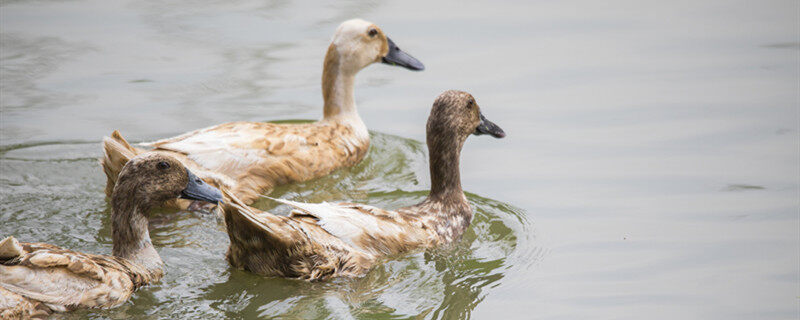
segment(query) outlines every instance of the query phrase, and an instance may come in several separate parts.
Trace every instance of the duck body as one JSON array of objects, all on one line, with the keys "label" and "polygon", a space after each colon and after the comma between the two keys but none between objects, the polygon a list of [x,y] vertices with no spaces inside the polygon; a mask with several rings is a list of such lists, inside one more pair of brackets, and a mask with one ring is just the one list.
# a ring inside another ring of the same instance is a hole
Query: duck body
[{"label": "duck body", "polygon": [[[130,157],[147,152],[159,152],[176,158],[210,184],[231,191],[247,204],[256,200],[259,194],[271,191],[276,186],[293,182],[300,182],[327,175],[336,169],[355,165],[363,159],[369,147],[369,134],[356,109],[354,94],[355,75],[368,65],[380,61],[414,70],[420,70],[424,68],[420,62],[403,52],[374,24],[358,19],[346,21],[339,26],[325,57],[322,80],[322,90],[324,102],[323,118],[317,122],[300,124],[284,124],[253,122],[232,122],[194,131],[171,138],[142,144],[154,148],[150,150],[133,147],[116,131],[104,140],[104,157],[100,160],[108,179],[105,193],[110,194],[120,169]],[[190,201],[169,202],[173,206],[184,209],[190,206]]]},{"label": "duck body", "polygon": [[225,207],[224,216],[231,243],[227,255],[228,262],[235,267],[263,275],[318,281],[342,276],[351,277],[363,275],[384,257],[400,254],[419,249],[430,248],[449,243],[459,238],[470,224],[472,211],[465,197],[462,202],[454,203],[452,208],[428,200],[419,204],[392,211],[357,203],[327,203],[311,204],[278,199],[273,199],[296,208],[287,216],[280,216],[248,207],[241,203]]},{"label": "duck body", "polygon": [[0,314],[3,318],[25,318],[48,315],[52,312],[62,312],[82,308],[111,308],[126,302],[138,288],[159,281],[163,275],[163,262],[151,242],[148,227],[149,209],[179,196],[194,200],[211,201],[221,201],[222,193],[206,184],[173,158],[159,154],[145,154],[133,158],[124,166],[112,196],[112,255],[98,255],[69,250],[51,244],[18,242],[12,235],[0,241]]},{"label": "duck body", "polygon": [[350,122],[324,121],[302,124],[285,124],[250,122],[233,122],[191,132],[175,138],[158,141],[148,144],[154,147],[156,151],[176,154],[192,164],[200,172],[207,172],[208,181],[213,185],[230,189],[242,200],[248,203],[255,201],[262,190],[270,190],[276,186],[292,182],[304,181],[326,175],[338,168],[352,166],[360,162],[365,156],[369,146],[369,135],[362,121],[357,118]]},{"label": "duck body", "polygon": [[38,315],[46,315],[54,311],[61,312],[82,308],[109,308],[117,306],[128,300],[133,292],[143,286],[160,280],[163,275],[162,269],[148,270],[140,265],[118,257],[81,253],[42,243],[20,243],[11,236],[2,241],[14,247],[0,258],[0,300],[0,315],[4,318],[25,318]]},{"label": "duck body", "polygon": [[231,265],[259,274],[316,281],[342,276],[360,276],[368,271],[383,258],[416,250],[444,245],[458,240],[469,226],[473,216],[473,212],[461,188],[458,164],[461,148],[468,134],[490,133],[496,137],[505,136],[501,129],[483,117],[476,107],[462,107],[475,102],[469,94],[456,91],[447,91],[438,97],[428,123],[428,143],[431,168],[431,192],[425,200],[418,204],[394,210],[387,210],[362,204],[348,203],[324,203],[312,204],[279,199],[272,199],[295,208],[288,216],[281,216],[251,208],[231,194],[226,195],[231,201],[222,208],[230,240],[227,258]]}]

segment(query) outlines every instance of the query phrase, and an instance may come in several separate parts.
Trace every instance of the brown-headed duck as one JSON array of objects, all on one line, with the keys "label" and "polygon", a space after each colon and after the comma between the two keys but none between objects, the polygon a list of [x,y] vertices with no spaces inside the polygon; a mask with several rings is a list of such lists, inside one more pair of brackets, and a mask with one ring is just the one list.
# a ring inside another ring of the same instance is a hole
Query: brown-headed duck
[{"label": "brown-headed duck", "polygon": [[279,216],[249,207],[234,195],[227,195],[233,200],[222,208],[230,240],[227,258],[232,266],[263,275],[303,279],[314,281],[340,276],[359,276],[368,271],[380,258],[421,248],[428,248],[450,243],[460,238],[471,222],[473,212],[461,187],[459,161],[462,146],[469,135],[489,134],[497,138],[505,137],[504,131],[483,116],[478,105],[470,94],[460,91],[447,91],[436,97],[427,124],[427,142],[430,160],[431,190],[427,198],[421,203],[395,210],[386,210],[362,204],[350,203],[327,203],[311,204],[279,199],[275,200],[295,208],[288,216]]},{"label": "brown-headed duck", "polygon": [[113,248],[112,255],[99,255],[79,252],[44,243],[31,243],[19,242],[12,235],[0,241],[0,318],[27,318],[47,315],[54,311],[61,312],[82,308],[109,308],[117,306],[128,300],[133,292],[142,286],[159,281],[163,274],[163,262],[151,242],[148,227],[149,212],[151,208],[160,206],[166,201],[180,197],[198,201],[217,202],[223,199],[220,191],[208,185],[190,171],[179,161],[171,157],[154,153],[149,153],[134,157],[122,168],[111,196],[112,211],[111,215]]}]

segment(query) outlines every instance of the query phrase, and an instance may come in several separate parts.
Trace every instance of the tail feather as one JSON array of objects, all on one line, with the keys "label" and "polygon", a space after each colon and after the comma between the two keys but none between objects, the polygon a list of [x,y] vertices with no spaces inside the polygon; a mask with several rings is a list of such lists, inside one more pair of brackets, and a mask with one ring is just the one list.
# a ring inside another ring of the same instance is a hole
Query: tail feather
[{"label": "tail feather", "polygon": [[100,161],[107,178],[107,183],[105,191],[107,196],[111,197],[118,176],[124,166],[130,159],[143,152],[143,150],[135,148],[128,143],[121,135],[116,129],[109,137],[103,137],[103,146],[104,154]]},{"label": "tail feather", "polygon": [[[310,203],[300,202],[279,198],[275,198],[261,194],[260,197],[269,199],[271,200],[294,208],[290,214],[290,216],[297,214],[303,214],[313,216],[319,219],[332,216],[330,213],[339,209],[336,205],[327,202],[317,203]],[[332,215],[338,215],[337,213]]]},{"label": "tail feather", "polygon": [[259,235],[263,240],[272,239],[279,242],[272,242],[274,245],[278,243],[289,244],[308,237],[299,225],[301,223],[296,221],[290,217],[280,216],[264,211],[260,211],[248,206],[240,199],[227,189],[222,188],[223,195],[231,200],[223,204],[224,215],[229,235],[233,237],[240,231],[248,229]]},{"label": "tail feather", "polygon": [[23,247],[21,245],[18,240],[16,240],[13,236],[9,236],[4,239],[0,241],[0,260],[10,260],[20,256],[24,253]]},{"label": "tail feather", "polygon": [[[225,197],[231,201],[224,204],[224,211],[226,214],[237,213],[243,217],[253,225],[266,231],[270,232],[274,231],[261,219],[259,219],[259,215],[255,212],[247,205],[226,188],[222,188],[222,192]],[[266,213],[270,216],[272,214]]]}]

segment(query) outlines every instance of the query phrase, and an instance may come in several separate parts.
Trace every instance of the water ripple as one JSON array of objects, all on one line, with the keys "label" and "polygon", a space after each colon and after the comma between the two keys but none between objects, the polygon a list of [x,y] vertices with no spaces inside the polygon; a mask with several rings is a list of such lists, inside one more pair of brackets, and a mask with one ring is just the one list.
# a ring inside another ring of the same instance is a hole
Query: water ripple
[{"label": "water ripple", "polygon": [[[388,259],[360,279],[338,279],[323,284],[262,277],[230,268],[223,258],[229,241],[223,228],[214,217],[159,209],[151,215],[151,236],[167,266],[167,274],[161,283],[139,290],[130,302],[119,308],[101,311],[80,311],[63,315],[64,318],[123,318],[150,315],[158,316],[181,315],[186,318],[253,316],[275,318],[389,319],[415,317],[443,319],[467,317],[493,289],[504,284],[508,277],[524,273],[535,261],[540,261],[545,251],[537,246],[533,225],[524,211],[511,205],[468,193],[468,198],[476,213],[471,226],[460,242],[446,247]],[[6,147],[0,159],[2,198],[2,223],[0,235],[14,234],[24,241],[45,241],[82,251],[97,253],[110,253],[111,235],[109,209],[102,190],[105,179],[96,161],[100,148],[97,142],[58,141]],[[353,168],[339,170],[329,176],[312,181],[278,188],[272,195],[304,201],[355,201],[388,208],[395,208],[419,202],[426,196],[427,164],[424,143],[380,133],[372,133],[372,146],[365,160]],[[279,213],[287,210],[266,201],[256,205]]]}]

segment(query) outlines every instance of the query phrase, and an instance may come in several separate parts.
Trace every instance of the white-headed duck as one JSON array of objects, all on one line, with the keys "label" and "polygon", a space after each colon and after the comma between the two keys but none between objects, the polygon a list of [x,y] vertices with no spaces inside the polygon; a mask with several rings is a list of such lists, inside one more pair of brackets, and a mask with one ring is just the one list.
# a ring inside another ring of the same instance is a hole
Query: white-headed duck
[{"label": "white-headed duck", "polygon": [[500,139],[505,136],[503,130],[485,118],[471,94],[460,91],[447,91],[436,97],[427,124],[427,142],[430,160],[431,190],[427,198],[421,203],[391,211],[356,203],[330,203],[310,204],[279,199],[275,200],[296,208],[287,216],[280,216],[250,208],[230,194],[231,202],[222,206],[230,241],[227,259],[232,265],[261,275],[294,278],[316,281],[339,276],[359,276],[369,270],[381,257],[449,243],[459,239],[470,224],[473,212],[461,188],[459,164],[460,151],[469,134],[488,134]]},{"label": "white-headed duck", "polygon": [[0,241],[0,318],[27,318],[47,315],[54,311],[60,312],[83,308],[109,308],[117,306],[128,300],[133,292],[140,287],[160,280],[163,274],[163,262],[151,242],[148,227],[149,212],[151,208],[160,206],[166,201],[179,197],[193,200],[213,202],[222,201],[221,192],[205,183],[172,157],[153,153],[133,157],[122,169],[111,197],[112,211],[112,255],[100,255],[78,252],[43,243],[23,243],[10,236]]},{"label": "white-headed duck", "polygon": [[[323,66],[322,89],[324,101],[323,118],[317,122],[298,124],[283,124],[256,122],[232,122],[190,132],[174,137],[144,144],[153,147],[156,152],[162,152],[174,156],[209,183],[215,186],[229,190],[241,200],[249,204],[256,200],[260,194],[268,192],[277,185],[308,180],[326,175],[338,168],[353,166],[362,160],[369,148],[369,134],[357,111],[354,96],[354,81],[356,73],[377,61],[414,70],[424,70],[423,64],[397,47],[375,24],[359,19],[344,21],[338,28],[328,49]],[[107,179],[106,193],[110,195],[121,167],[133,156],[147,151],[129,145],[117,130],[103,140],[104,156],[101,160]],[[189,202],[182,201],[173,205],[184,209],[189,206]]]}]

